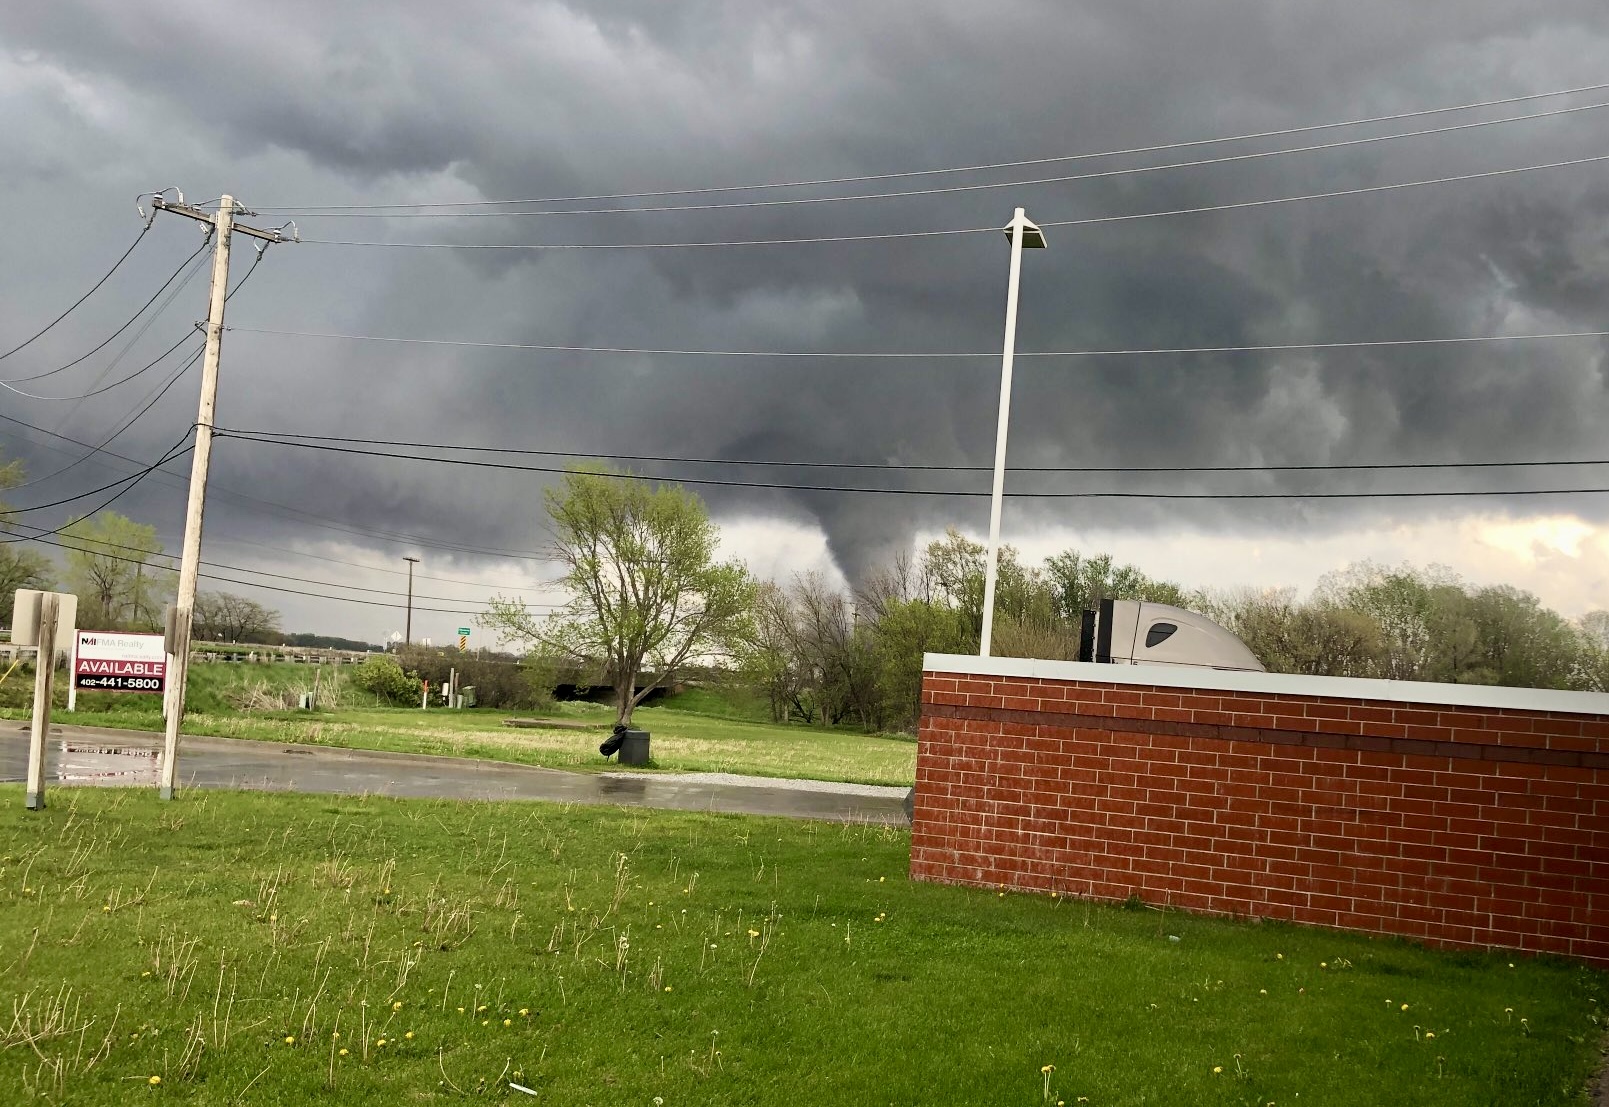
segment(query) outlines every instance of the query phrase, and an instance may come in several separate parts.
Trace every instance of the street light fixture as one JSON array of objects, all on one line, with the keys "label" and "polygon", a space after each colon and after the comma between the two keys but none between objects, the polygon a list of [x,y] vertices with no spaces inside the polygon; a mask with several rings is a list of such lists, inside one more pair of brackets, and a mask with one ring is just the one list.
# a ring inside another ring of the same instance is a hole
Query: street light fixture
[{"label": "street light fixture", "polygon": [[1001,377],[1000,398],[983,605],[980,657],[990,656],[997,571],[1005,460],[1006,456],[1020,276],[1021,253],[1024,248],[1045,248],[1046,242],[1041,228],[1028,219],[1023,208],[1018,207],[1004,232],[1011,241],[1010,264]]}]

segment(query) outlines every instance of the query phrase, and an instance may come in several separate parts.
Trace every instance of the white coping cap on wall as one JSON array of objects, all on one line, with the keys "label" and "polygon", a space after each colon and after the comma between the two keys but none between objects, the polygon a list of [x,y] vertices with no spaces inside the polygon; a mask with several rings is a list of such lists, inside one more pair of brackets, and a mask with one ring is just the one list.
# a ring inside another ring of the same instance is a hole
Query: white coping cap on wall
[{"label": "white coping cap on wall", "polygon": [[1154,665],[1141,666],[929,653],[924,655],[924,671],[978,677],[1015,677],[1096,683],[1415,703],[1609,716],[1609,693],[1588,692],[1234,671],[1188,666]]}]

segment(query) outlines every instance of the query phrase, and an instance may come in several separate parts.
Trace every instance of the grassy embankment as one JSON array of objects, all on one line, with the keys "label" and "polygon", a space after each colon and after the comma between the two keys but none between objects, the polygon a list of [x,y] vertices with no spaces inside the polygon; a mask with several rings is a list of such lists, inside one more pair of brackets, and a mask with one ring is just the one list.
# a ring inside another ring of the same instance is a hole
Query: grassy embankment
[{"label": "grassy embankment", "polygon": [[517,1083],[548,1103],[689,1104],[1239,1104],[1578,1104],[1597,1055],[1608,988],[1603,974],[1557,960],[1433,952],[1395,941],[907,882],[908,836],[898,829],[658,811],[210,793],[165,806],[146,793],[77,789],[40,814],[24,812],[15,787],[0,789],[0,993],[14,1014],[0,1033],[0,1082],[19,1102],[252,1104],[450,1102],[477,1093],[499,1102],[527,1102]]},{"label": "grassy embankment", "polygon": [[[397,752],[474,757],[564,769],[591,770],[608,768],[596,750],[614,716],[608,708],[588,703],[565,703],[547,715],[566,721],[596,724],[597,730],[508,728],[502,721],[525,712],[378,707],[371,698],[338,685],[336,693],[322,701],[340,704],[335,710],[308,712],[283,710],[299,691],[313,691],[315,673],[306,665],[199,664],[193,667],[185,729],[187,734]],[[905,786],[914,782],[915,742],[906,737],[868,735],[847,729],[775,725],[764,721],[760,706],[738,694],[694,688],[637,711],[633,724],[651,733],[654,768],[672,771],[713,771]],[[161,730],[159,698],[153,695],[81,694],[76,714],[57,713],[55,721],[136,730]],[[31,702],[32,678],[15,675],[0,688],[0,717],[25,718]],[[345,677],[337,666],[323,669],[320,688]],[[65,690],[57,689],[58,712],[65,701]]]}]

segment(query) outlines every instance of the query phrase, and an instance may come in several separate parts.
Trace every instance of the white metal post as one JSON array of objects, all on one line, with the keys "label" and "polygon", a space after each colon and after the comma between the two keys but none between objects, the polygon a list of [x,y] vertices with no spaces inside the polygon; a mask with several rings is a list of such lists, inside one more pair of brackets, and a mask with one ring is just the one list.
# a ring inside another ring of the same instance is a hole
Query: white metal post
[{"label": "white metal post", "polygon": [[173,660],[169,675],[173,688],[165,729],[164,753],[160,781],[160,795],[163,800],[173,799],[177,777],[178,738],[183,718],[193,614],[199,565],[206,479],[208,474],[228,279],[229,257],[234,206],[233,196],[223,195],[214,220],[216,239],[200,398],[175,613]]},{"label": "white metal post", "polygon": [[47,591],[40,598],[40,621],[38,629],[34,699],[24,805],[30,810],[41,810],[45,807],[44,772],[45,746],[49,732],[54,680],[55,643],[59,611],[59,595]]},{"label": "white metal post", "polygon": [[983,602],[980,656],[990,657],[1003,491],[1004,468],[1006,457],[1022,250],[1025,228],[1029,225],[1024,209],[1018,207],[1007,230],[1011,238],[1010,259],[997,433]]},{"label": "white metal post", "polygon": [[76,629],[73,627],[67,672],[68,688],[67,696],[66,711],[71,713],[76,711],[77,688],[76,683],[76,667],[78,648],[78,635]]}]

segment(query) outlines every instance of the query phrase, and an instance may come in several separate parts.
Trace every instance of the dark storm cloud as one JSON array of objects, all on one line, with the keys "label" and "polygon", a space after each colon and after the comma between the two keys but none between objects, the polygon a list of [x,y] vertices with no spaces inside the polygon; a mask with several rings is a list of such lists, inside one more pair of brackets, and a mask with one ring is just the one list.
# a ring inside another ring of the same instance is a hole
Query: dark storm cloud
[{"label": "dark storm cloud", "polygon": [[[8,336],[64,298],[105,253],[69,232],[72,205],[90,205],[86,234],[128,238],[110,205],[178,179],[199,199],[230,188],[258,205],[520,197],[843,176],[1059,154],[1273,129],[1598,82],[1609,21],[1601,4],[1232,2],[1201,5],[1021,3],[997,4],[271,4],[210,18],[204,5],[18,4],[0,12],[0,105],[16,105],[19,156],[0,169],[10,193],[61,213],[11,227],[0,320]],[[1397,193],[1048,231],[1052,248],[1026,258],[1018,350],[1223,346],[1601,328],[1607,278],[1602,172],[1585,166]],[[232,333],[220,423],[334,434],[678,456],[984,465],[992,461],[999,360],[867,361],[633,357],[341,343]],[[998,350],[1007,244],[993,234],[874,243],[589,253],[402,251],[314,245],[275,247],[230,314],[237,326],[552,344],[743,350]],[[1010,456],[1018,466],[1279,464],[1593,456],[1606,409],[1602,344],[1566,341],[1498,346],[1018,361]],[[1017,204],[1043,222],[1208,205],[1482,171],[1602,153],[1609,109],[1452,135],[1221,166],[907,199],[702,212],[447,221],[298,218],[306,237],[457,242],[625,242],[800,237],[1002,225]],[[353,526],[515,550],[541,542],[538,479],[223,442],[218,481]],[[983,528],[988,501],[705,489],[718,513],[815,521],[847,575],[859,576],[928,527]],[[1439,502],[1201,504],[1098,500],[1012,503],[1007,527],[1288,529],[1464,509]],[[1498,485],[1501,476],[1015,476],[1012,489],[1284,490]],[[723,477],[987,489],[987,474],[826,475],[755,466]],[[1134,158],[836,187],[837,194],[1044,176],[1147,162]],[[194,400],[180,387],[124,440],[132,457],[158,452]],[[310,520],[239,509],[227,524],[241,537],[318,536]],[[130,409],[122,400],[78,417],[91,429]],[[763,191],[702,198],[737,200],[801,195]]]}]

